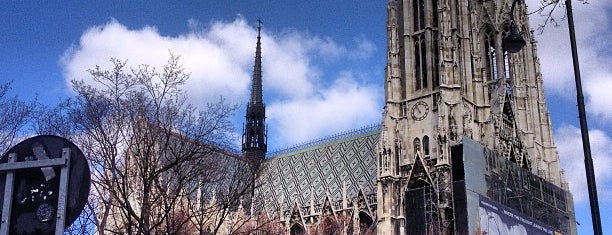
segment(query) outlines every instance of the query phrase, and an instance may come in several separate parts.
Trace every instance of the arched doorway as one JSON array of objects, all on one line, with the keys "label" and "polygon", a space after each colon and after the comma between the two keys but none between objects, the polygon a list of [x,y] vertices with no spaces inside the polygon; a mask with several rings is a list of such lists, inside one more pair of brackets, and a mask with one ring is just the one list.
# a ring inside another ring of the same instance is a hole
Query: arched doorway
[{"label": "arched doorway", "polygon": [[373,226],[372,226],[374,222],[372,218],[366,213],[362,211],[358,213],[359,219],[359,226],[360,234],[371,234],[372,231],[374,231]]},{"label": "arched doorway", "polygon": [[406,226],[406,234],[410,235],[433,234],[438,234],[434,231],[428,225],[433,221],[437,221],[437,209],[432,201],[435,197],[435,192],[429,183],[422,179],[417,179],[412,182],[405,193],[404,199]]},{"label": "arched doorway", "polygon": [[293,235],[304,235],[305,233],[305,231],[303,227],[299,224],[296,223],[292,225],[290,229],[290,234]]}]

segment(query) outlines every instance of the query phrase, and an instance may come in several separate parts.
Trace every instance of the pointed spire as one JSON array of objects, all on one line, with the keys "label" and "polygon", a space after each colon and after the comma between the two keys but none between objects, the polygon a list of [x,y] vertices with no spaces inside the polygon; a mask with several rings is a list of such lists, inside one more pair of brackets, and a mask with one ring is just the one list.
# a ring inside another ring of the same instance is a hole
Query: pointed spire
[{"label": "pointed spire", "polygon": [[250,104],[263,104],[262,91],[262,68],[261,45],[261,26],[262,22],[261,19],[258,19],[258,32],[256,48],[255,63],[254,65],[253,76],[251,95]]},{"label": "pointed spire", "polygon": [[253,72],[251,96],[250,101],[247,106],[246,115],[246,121],[243,132],[242,150],[246,157],[252,164],[254,173],[265,156],[267,149],[267,134],[265,122],[265,106],[263,102],[262,91],[262,74],[261,29],[262,22],[260,18],[258,21],[258,32],[256,48],[254,68]]}]

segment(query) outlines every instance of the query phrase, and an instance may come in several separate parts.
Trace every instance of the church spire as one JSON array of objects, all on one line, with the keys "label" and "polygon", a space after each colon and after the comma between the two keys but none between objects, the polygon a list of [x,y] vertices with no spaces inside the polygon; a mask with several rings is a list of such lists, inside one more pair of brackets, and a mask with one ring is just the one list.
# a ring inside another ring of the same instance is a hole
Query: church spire
[{"label": "church spire", "polygon": [[258,21],[258,32],[256,48],[255,62],[254,66],[252,86],[250,104],[263,104],[262,93],[262,80],[261,45],[261,24],[262,22],[260,18]]},{"label": "church spire", "polygon": [[250,101],[247,106],[246,115],[246,122],[244,128],[242,144],[242,150],[246,158],[257,166],[265,157],[267,149],[267,143],[265,119],[265,106],[263,102],[262,91],[262,71],[261,48],[261,25],[262,21],[258,19],[258,32],[255,57],[255,61],[253,73],[251,96]]}]

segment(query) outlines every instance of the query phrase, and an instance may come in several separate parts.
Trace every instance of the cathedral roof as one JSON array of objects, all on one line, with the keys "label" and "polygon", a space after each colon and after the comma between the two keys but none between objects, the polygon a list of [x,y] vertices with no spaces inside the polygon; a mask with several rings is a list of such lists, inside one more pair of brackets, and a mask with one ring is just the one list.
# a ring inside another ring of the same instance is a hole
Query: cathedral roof
[{"label": "cathedral roof", "polygon": [[327,195],[333,202],[341,202],[343,198],[343,191],[346,190],[346,196],[349,200],[357,196],[360,189],[367,195],[376,193],[376,148],[379,138],[380,126],[376,125],[322,139],[280,151],[266,159],[262,166],[256,189],[256,203],[259,210],[264,209],[270,212],[281,210],[290,210],[295,202],[301,207],[309,207],[312,195],[315,204],[322,203]]}]

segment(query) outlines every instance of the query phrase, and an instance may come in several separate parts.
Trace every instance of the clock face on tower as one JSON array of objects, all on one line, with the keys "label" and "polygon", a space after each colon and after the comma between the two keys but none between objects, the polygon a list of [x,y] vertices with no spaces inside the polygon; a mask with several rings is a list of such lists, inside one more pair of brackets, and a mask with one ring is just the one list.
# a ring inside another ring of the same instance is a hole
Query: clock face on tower
[{"label": "clock face on tower", "polygon": [[429,109],[428,105],[424,102],[423,101],[419,101],[412,106],[411,112],[411,116],[414,120],[418,121],[422,120],[427,116]]}]

